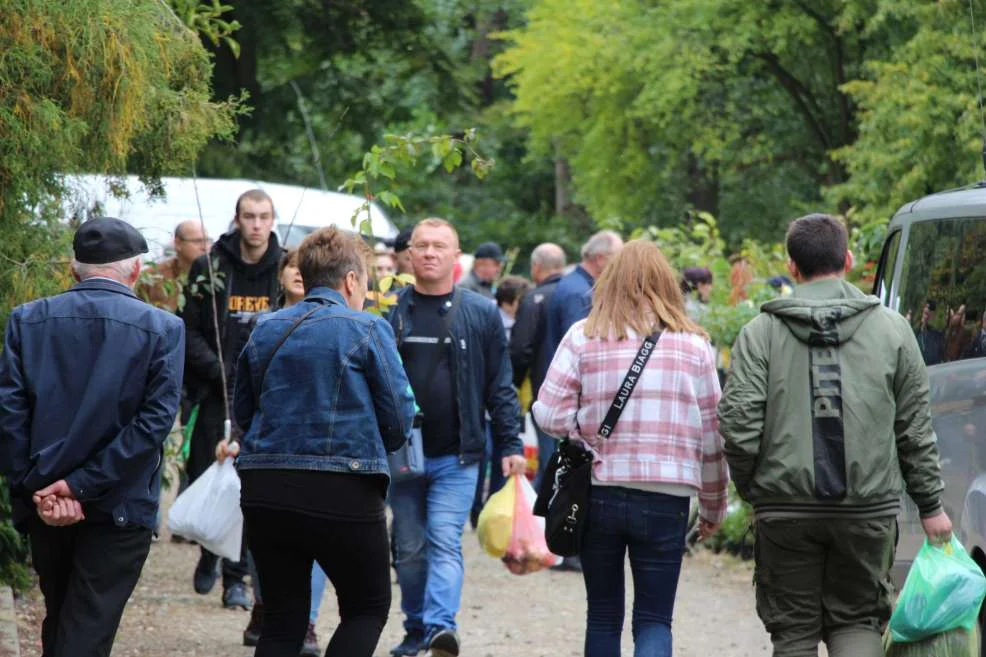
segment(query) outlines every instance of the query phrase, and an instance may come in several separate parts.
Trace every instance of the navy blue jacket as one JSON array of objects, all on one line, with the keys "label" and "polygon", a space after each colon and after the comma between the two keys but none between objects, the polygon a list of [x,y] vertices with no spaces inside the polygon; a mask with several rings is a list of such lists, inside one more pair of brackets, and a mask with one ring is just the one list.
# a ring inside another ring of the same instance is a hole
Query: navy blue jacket
[{"label": "navy blue jacket", "polygon": [[10,486],[16,524],[35,512],[31,494],[64,478],[89,518],[110,517],[120,526],[132,523],[154,529],[158,506],[163,446],[178,412],[184,360],[184,326],[179,318],[139,300],[125,285],[97,277],[78,284],[65,293],[18,306],[9,317],[0,368],[0,470]]},{"label": "navy blue jacket", "polygon": [[[245,432],[236,466],[240,469],[293,469],[389,475],[386,454],[400,449],[410,434],[415,411],[413,396],[397,351],[393,331],[386,321],[371,314],[350,309],[338,291],[322,287],[311,290],[301,303],[260,317],[237,363],[234,409],[237,423]],[[294,322],[314,308],[319,309],[297,326],[271,359],[263,381],[259,380],[263,364]]]},{"label": "navy blue jacket", "polygon": [[[460,463],[467,464],[478,462],[485,452],[485,428],[484,409],[488,411],[491,418],[494,442],[498,445],[502,456],[519,455],[523,453],[519,422],[521,415],[517,395],[512,383],[512,373],[505,332],[497,306],[479,294],[457,287],[454,293],[463,295],[450,329],[452,340],[449,348],[454,350],[453,363],[460,429]],[[389,318],[400,345],[412,331],[414,316],[413,286],[407,286],[400,291],[397,304],[391,311]]]},{"label": "navy blue jacket", "polygon": [[565,335],[574,323],[588,317],[591,309],[594,278],[579,264],[574,270],[559,280],[549,303],[547,332],[548,358],[549,363]]}]

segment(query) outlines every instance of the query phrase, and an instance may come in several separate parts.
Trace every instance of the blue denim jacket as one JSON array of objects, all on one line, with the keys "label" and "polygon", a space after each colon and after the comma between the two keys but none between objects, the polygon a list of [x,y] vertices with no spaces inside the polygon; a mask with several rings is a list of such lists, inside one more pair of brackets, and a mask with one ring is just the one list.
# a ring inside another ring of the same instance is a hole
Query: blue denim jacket
[{"label": "blue denim jacket", "polygon": [[[467,464],[478,462],[486,449],[484,409],[490,413],[494,441],[499,447],[500,456],[523,454],[519,420],[521,416],[517,395],[512,383],[512,372],[502,320],[495,304],[481,295],[457,286],[454,293],[463,295],[451,326],[454,374],[460,427],[460,463]],[[414,317],[413,287],[409,286],[401,290],[396,307],[391,312],[389,318],[400,343],[411,333]]]},{"label": "blue denim jacket", "polygon": [[[260,318],[238,360],[234,400],[235,420],[245,433],[237,463],[239,469],[293,469],[389,475],[386,454],[401,448],[410,433],[415,410],[409,383],[399,359],[393,332],[384,319],[348,308],[340,292],[322,287],[311,290],[303,302]],[[263,382],[259,381],[259,370],[279,340],[297,319],[315,307],[319,309],[299,325],[272,358]],[[255,396],[259,389],[259,406]]]}]

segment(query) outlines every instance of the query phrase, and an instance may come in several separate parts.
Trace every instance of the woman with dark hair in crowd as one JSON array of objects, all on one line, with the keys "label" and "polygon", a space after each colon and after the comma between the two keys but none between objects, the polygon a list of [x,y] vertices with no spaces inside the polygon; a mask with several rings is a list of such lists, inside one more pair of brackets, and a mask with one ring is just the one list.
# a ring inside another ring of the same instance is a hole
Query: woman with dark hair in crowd
[{"label": "woman with dark hair in crowd", "polygon": [[373,252],[359,237],[331,227],[310,234],[298,248],[297,261],[306,296],[301,302],[260,319],[238,361],[234,407],[237,424],[245,431],[236,464],[242,481],[241,499],[248,543],[263,587],[264,620],[256,657],[285,657],[299,654],[309,620],[312,566],[317,561],[332,582],[338,598],[341,620],[326,650],[326,657],[371,657],[387,619],[391,601],[389,545],[383,504],[389,482],[386,454],[399,448],[409,435],[415,410],[409,384],[399,359],[393,332],[387,321],[361,311],[366,296]]},{"label": "woman with dark hair in crowd", "polygon": [[685,308],[688,315],[692,320],[700,322],[706,311],[706,306],[709,302],[713,281],[713,275],[710,269],[702,267],[685,269],[680,285],[685,301]]}]

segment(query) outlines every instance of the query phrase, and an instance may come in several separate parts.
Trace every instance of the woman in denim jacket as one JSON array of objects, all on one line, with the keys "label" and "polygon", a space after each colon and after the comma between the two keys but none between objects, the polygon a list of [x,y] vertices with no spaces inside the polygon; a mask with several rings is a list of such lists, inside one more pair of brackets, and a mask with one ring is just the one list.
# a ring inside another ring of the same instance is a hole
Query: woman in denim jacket
[{"label": "woman in denim jacket", "polygon": [[234,406],[236,421],[245,432],[237,461],[242,484],[241,500],[246,526],[246,537],[264,587],[264,625],[256,657],[299,654],[308,625],[311,570],[317,560],[337,591],[341,621],[327,648],[326,656],[371,657],[390,609],[389,548],[383,504],[389,481],[386,454],[399,448],[410,433],[415,403],[398,356],[392,329],[384,320],[361,311],[365,299],[372,252],[360,238],[333,228],[322,229],[306,238],[298,250],[298,266],[307,292],[304,301],[260,319],[238,361]]}]

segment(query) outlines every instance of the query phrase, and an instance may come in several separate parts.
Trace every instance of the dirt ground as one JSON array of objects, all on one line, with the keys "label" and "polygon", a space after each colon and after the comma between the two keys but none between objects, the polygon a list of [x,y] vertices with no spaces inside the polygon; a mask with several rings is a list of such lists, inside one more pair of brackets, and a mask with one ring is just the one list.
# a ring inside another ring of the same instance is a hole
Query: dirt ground
[{"label": "dirt ground", "polygon": [[[521,577],[512,575],[497,561],[482,554],[474,533],[467,532],[464,542],[467,574],[460,621],[464,657],[552,657],[581,655],[585,608],[582,576],[570,573],[543,572]],[[166,536],[153,546],[143,576],[126,610],[113,653],[114,657],[248,657],[253,651],[242,646],[242,631],[248,619],[247,612],[223,610],[219,585],[210,596],[197,596],[192,589],[191,576],[198,555],[195,546],[169,543]],[[756,657],[770,655],[769,640],[755,614],[750,564],[704,552],[686,560],[678,592],[673,630],[676,656],[685,657]],[[21,657],[40,656],[40,625],[44,611],[37,589],[17,602]],[[385,657],[389,648],[400,640],[399,590],[395,584],[393,609],[376,654]],[[317,627],[323,648],[337,618],[334,596],[328,586]],[[627,619],[623,655],[633,654]]]}]

